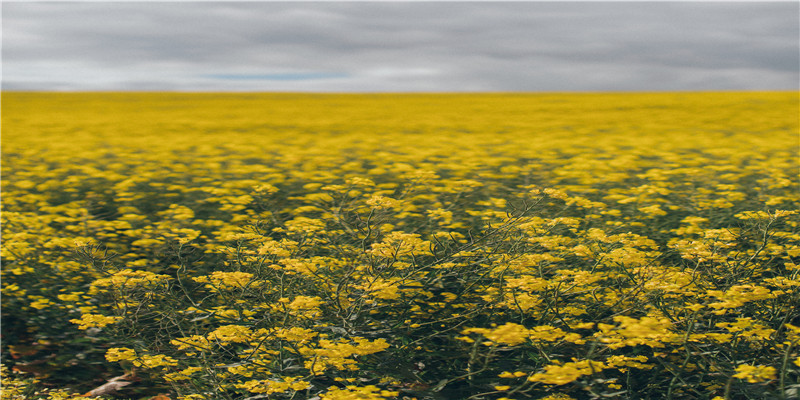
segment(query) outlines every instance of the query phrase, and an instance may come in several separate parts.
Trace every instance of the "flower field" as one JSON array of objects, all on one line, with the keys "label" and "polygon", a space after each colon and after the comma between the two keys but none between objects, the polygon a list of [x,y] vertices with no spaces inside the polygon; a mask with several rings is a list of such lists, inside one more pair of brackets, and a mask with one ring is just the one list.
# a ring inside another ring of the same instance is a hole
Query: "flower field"
[{"label": "flower field", "polygon": [[800,188],[798,92],[612,94],[361,94],[8,93],[2,93],[2,399],[72,399],[124,374],[127,384],[105,398],[330,400],[371,399],[796,399],[800,397]]}]

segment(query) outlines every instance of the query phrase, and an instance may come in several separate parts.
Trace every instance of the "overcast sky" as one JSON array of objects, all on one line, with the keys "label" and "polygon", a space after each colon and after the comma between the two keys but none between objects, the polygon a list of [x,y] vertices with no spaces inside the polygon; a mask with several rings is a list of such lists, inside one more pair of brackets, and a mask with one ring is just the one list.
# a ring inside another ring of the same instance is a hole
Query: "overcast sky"
[{"label": "overcast sky", "polygon": [[649,91],[680,90],[797,90],[799,78],[800,2],[270,2],[2,2],[2,90],[117,90],[390,92],[425,91]]}]

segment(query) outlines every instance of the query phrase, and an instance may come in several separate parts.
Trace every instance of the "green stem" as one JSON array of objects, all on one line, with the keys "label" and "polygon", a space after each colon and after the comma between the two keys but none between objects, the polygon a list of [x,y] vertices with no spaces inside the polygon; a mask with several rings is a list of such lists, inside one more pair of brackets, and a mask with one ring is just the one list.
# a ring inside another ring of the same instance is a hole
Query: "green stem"
[{"label": "green stem", "polygon": [[791,342],[787,347],[783,357],[779,380],[779,398],[783,400],[786,398],[785,383],[788,362],[789,360],[789,355],[795,343],[796,342]]}]

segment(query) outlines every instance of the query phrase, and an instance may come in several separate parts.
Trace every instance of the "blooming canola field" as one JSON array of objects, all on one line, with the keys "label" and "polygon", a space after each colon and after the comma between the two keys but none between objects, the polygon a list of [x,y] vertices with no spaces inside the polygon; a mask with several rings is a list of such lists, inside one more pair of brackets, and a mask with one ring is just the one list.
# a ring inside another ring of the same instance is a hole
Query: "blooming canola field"
[{"label": "blooming canola field", "polygon": [[530,94],[393,94],[3,93],[2,98],[2,399],[70,399],[81,394],[110,396],[95,389],[118,375],[116,398],[223,399],[457,399],[787,399],[800,397],[800,140],[797,92]]}]

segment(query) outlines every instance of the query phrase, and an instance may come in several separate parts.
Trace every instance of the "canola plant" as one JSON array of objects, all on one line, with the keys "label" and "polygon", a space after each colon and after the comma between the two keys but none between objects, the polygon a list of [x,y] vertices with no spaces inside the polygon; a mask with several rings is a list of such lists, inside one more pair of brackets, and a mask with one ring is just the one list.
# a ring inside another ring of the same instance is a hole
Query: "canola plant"
[{"label": "canola plant", "polygon": [[2,93],[2,399],[73,398],[117,375],[136,376],[134,385],[118,387],[117,398],[232,399],[641,399],[788,399],[800,396],[800,182],[798,92],[597,94],[356,94],[16,93]]}]

